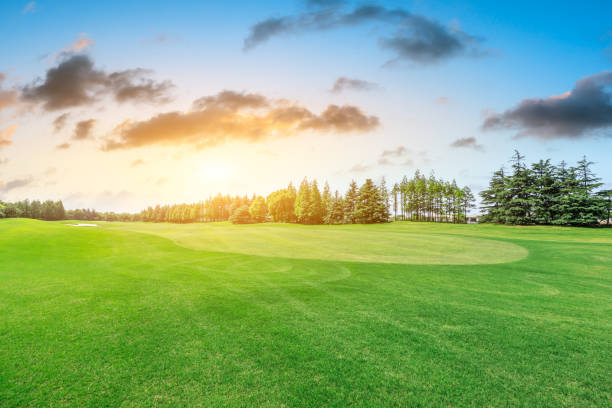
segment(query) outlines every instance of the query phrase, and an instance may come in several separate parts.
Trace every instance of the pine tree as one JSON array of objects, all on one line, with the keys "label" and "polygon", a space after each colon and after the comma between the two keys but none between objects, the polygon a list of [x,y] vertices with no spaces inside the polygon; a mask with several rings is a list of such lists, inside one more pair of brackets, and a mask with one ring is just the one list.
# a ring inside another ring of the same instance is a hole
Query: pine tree
[{"label": "pine tree", "polygon": [[603,201],[603,213],[606,223],[609,227],[611,221],[612,199],[612,190],[603,190],[596,193],[598,197],[600,197]]},{"label": "pine tree", "polygon": [[372,180],[368,178],[360,188],[358,194],[358,199],[355,212],[357,221],[365,224],[378,222],[378,218],[380,205],[380,195],[378,189]]},{"label": "pine tree", "polygon": [[533,223],[531,212],[531,199],[530,195],[532,180],[531,173],[524,163],[524,157],[516,150],[511,161],[513,171],[512,175],[508,178],[507,191],[509,199],[505,211],[505,222],[508,224],[519,224],[524,225]]},{"label": "pine tree", "polygon": [[331,204],[332,198],[329,184],[326,180],[324,187],[322,195],[322,203],[323,209],[322,220],[325,220],[329,211]]},{"label": "pine tree", "polygon": [[306,224],[310,223],[310,219],[311,209],[312,203],[310,195],[311,189],[308,181],[305,177],[300,186],[296,197],[295,204],[295,212],[297,219],[298,223]]},{"label": "pine tree", "polygon": [[330,208],[327,215],[324,221],[327,224],[340,224],[344,222],[345,218],[344,214],[345,204],[343,199],[336,189],[335,195],[331,200]]},{"label": "pine tree", "polygon": [[386,181],[384,177],[382,177],[380,185],[378,188],[378,204],[377,211],[376,222],[388,222],[391,216],[390,211],[390,201],[389,192],[386,185]]},{"label": "pine tree", "polygon": [[601,198],[594,194],[595,190],[601,187],[600,178],[596,177],[590,168],[594,163],[587,160],[585,157],[577,163],[575,170],[578,182],[578,188],[575,194],[576,198],[577,208],[574,209],[575,217],[572,221],[572,225],[593,225],[598,224],[599,219],[603,218],[605,203]]},{"label": "pine tree", "polygon": [[463,222],[467,222],[468,215],[468,211],[473,208],[475,208],[475,198],[471,190],[468,186],[465,186],[462,190],[462,200],[463,218]]},{"label": "pine tree", "polygon": [[357,184],[353,179],[349,186],[349,188],[344,198],[344,206],[345,204],[344,213],[346,218],[349,223],[353,224],[357,222],[357,216],[358,190]]},{"label": "pine tree", "polygon": [[498,223],[505,223],[506,190],[506,179],[503,167],[502,168],[493,173],[493,175],[489,183],[489,188],[480,192],[482,206],[481,209],[484,213],[480,220],[481,222]]},{"label": "pine tree", "polygon": [[398,221],[397,220],[398,200],[399,186],[396,182],[392,190],[393,198],[393,215],[394,221]]},{"label": "pine tree", "polygon": [[540,160],[539,162],[532,164],[531,172],[533,180],[530,190],[531,203],[533,210],[533,219],[536,224],[551,224],[554,217],[553,212],[553,207],[554,203],[553,199],[557,194],[555,182],[554,166],[551,165],[550,160]]},{"label": "pine tree", "polygon": [[324,211],[323,203],[321,194],[319,190],[317,181],[313,180],[311,184],[310,195],[310,199],[311,201],[308,224],[314,224],[318,225],[323,223]]}]

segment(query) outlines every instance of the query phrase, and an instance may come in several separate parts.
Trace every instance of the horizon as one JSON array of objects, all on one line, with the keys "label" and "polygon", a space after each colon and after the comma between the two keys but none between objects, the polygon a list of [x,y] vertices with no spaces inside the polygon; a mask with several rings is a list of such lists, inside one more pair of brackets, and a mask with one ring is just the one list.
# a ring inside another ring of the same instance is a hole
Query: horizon
[{"label": "horizon", "polygon": [[91,208],[104,212],[137,212],[149,206],[197,202],[217,194],[264,196],[290,183],[296,186],[306,176],[343,193],[351,180],[379,179],[384,176],[390,185],[417,169],[471,188],[476,193],[486,188],[491,173],[508,162],[514,148],[526,155],[527,164],[545,158],[574,165],[584,155],[595,163],[592,170],[611,188],[612,161],[607,160],[612,146],[612,38],[608,18],[612,11],[610,2],[592,1],[580,7],[557,3],[421,2],[310,1],[252,3],[241,1],[230,5],[187,2],[151,6],[144,1],[98,4],[35,1],[12,2],[0,10],[0,33],[6,39],[0,71],[0,201],[61,199],[67,208]]}]

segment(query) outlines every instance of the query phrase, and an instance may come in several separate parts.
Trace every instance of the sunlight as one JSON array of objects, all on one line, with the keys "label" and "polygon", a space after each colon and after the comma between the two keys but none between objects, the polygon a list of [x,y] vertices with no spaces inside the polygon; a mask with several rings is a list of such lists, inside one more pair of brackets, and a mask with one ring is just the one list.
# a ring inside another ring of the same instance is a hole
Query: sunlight
[{"label": "sunlight", "polygon": [[214,163],[209,163],[201,167],[200,172],[201,177],[207,180],[213,180],[218,181],[227,179],[229,175],[229,168],[226,166]]}]

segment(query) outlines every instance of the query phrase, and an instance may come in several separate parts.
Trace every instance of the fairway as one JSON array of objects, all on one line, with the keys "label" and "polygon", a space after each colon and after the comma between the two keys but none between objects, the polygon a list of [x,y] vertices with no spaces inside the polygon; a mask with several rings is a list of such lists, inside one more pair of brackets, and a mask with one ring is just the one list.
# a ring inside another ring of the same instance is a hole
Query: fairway
[{"label": "fairway", "polygon": [[73,227],[74,221],[50,222],[4,218],[0,222],[0,406],[110,406],[269,406],[313,407],[330,406],[612,406],[612,229],[397,223],[370,225],[311,226],[280,224],[234,225],[227,223],[195,224],[95,223],[99,227]]},{"label": "fairway", "polygon": [[106,228],[126,230],[154,234],[170,239],[180,246],[200,250],[277,257],[383,263],[429,264],[464,264],[501,263],[515,261],[527,256],[527,250],[520,246],[507,242],[496,240],[445,234],[434,229],[407,234],[405,229],[396,229],[383,225],[312,226],[277,224],[251,225],[234,225],[227,223],[188,224],[178,228],[172,224],[116,223],[114,224],[100,224]]}]

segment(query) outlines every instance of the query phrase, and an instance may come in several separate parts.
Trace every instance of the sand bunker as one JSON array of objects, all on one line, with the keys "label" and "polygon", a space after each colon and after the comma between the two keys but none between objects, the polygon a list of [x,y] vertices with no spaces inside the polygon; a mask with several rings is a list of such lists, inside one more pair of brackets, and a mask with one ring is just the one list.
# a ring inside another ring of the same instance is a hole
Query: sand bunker
[{"label": "sand bunker", "polygon": [[77,224],[66,224],[70,226],[81,227],[95,227],[99,226],[95,224],[90,224],[81,223]]}]

